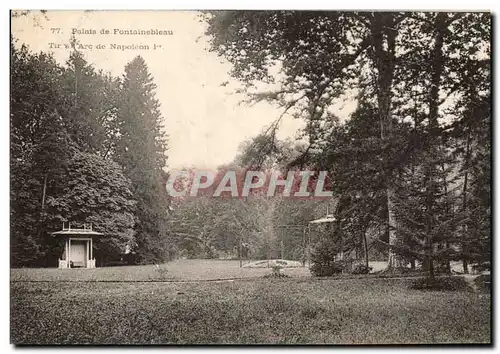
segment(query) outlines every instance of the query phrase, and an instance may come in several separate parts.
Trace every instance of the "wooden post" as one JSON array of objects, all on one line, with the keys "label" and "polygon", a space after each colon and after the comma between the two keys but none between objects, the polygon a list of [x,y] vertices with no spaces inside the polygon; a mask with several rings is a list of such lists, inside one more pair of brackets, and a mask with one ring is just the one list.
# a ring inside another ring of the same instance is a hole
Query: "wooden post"
[{"label": "wooden post", "polygon": [[367,241],[367,230],[368,228],[366,227],[363,232],[363,240],[362,238],[363,244],[364,262],[366,267],[368,268],[369,266],[368,246]]},{"label": "wooden post", "polygon": [[280,230],[281,234],[281,240],[280,244],[281,248],[281,259],[284,259],[285,258],[284,253],[285,253],[284,246],[284,234],[283,230]]},{"label": "wooden post", "polygon": [[239,241],[239,252],[238,250],[239,256],[239,267],[242,268],[242,237],[240,234]]},{"label": "wooden post", "polygon": [[309,223],[308,228],[308,249],[307,247],[308,253],[308,257],[309,267],[311,267],[311,228]]},{"label": "wooden post", "polygon": [[91,241],[87,240],[86,245],[86,265],[85,265],[87,269],[89,266],[89,262],[90,258],[89,247],[90,242]]},{"label": "wooden post", "polygon": [[304,227],[302,231],[303,231],[303,238],[302,242],[303,248],[303,252],[301,260],[303,267],[305,267],[307,259],[307,251],[306,244],[307,246],[306,237],[306,227]]},{"label": "wooden post", "polygon": [[67,240],[65,240],[65,254],[66,268],[68,268],[69,264],[68,262],[69,254],[68,255],[69,250],[68,243],[69,239]]},{"label": "wooden post", "polygon": [[70,255],[71,251],[71,238],[68,238],[68,261],[67,259],[68,268],[71,268],[71,263],[70,259],[71,259]]},{"label": "wooden post", "polygon": [[93,251],[92,238],[90,238],[90,259],[93,259]]},{"label": "wooden post", "polygon": [[343,260],[344,258],[344,249],[343,236],[340,230],[340,241],[341,245],[340,250],[340,260]]}]

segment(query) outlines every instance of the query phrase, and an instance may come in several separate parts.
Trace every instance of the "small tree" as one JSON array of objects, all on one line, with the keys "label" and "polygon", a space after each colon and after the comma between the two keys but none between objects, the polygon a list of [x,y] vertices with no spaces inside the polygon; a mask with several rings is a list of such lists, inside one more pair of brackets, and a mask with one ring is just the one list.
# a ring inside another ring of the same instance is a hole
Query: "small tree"
[{"label": "small tree", "polygon": [[316,276],[331,276],[342,272],[343,268],[342,262],[336,258],[341,249],[338,241],[337,232],[320,240],[315,246],[311,256],[311,266],[310,271]]}]

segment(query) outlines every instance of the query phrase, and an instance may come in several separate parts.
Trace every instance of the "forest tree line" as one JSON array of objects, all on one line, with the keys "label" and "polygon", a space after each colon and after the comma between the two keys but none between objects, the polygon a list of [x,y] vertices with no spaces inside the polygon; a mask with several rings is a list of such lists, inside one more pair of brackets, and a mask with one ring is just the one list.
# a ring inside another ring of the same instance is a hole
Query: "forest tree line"
[{"label": "forest tree line", "polygon": [[[490,259],[491,233],[491,60],[491,13],[403,12],[261,11],[211,11],[203,14],[212,50],[232,64],[231,75],[242,83],[250,102],[268,101],[281,106],[284,112],[306,122],[300,136],[305,143],[299,154],[282,165],[284,169],[293,168],[327,170],[333,178],[336,224],[329,244],[339,252],[338,239],[361,240],[378,228],[383,230],[375,242],[386,247],[390,269],[398,268],[417,261],[433,276],[436,268],[450,272],[450,260],[461,261],[467,273],[470,263],[487,266]],[[276,136],[283,114],[247,149],[257,153],[256,162],[278,151]],[[333,104],[354,97],[358,107],[347,120],[341,120]],[[270,84],[268,90],[262,90],[263,84]]]},{"label": "forest tree line", "polygon": [[156,87],[144,60],[138,56],[125,65],[123,77],[116,77],[95,68],[86,61],[82,53],[75,49],[75,43],[64,66],[58,63],[50,53],[32,53],[26,45],[19,45],[11,38],[10,124],[11,128],[10,175],[11,266],[55,266],[62,252],[62,245],[49,234],[62,228],[63,222],[75,228],[92,223],[94,229],[105,234],[96,241],[94,253],[101,265],[129,251],[135,255],[134,262],[147,263],[164,261],[169,258],[169,237],[167,223],[168,198],[164,187],[167,179],[166,166],[167,137],[162,124],[163,119],[154,92]]}]

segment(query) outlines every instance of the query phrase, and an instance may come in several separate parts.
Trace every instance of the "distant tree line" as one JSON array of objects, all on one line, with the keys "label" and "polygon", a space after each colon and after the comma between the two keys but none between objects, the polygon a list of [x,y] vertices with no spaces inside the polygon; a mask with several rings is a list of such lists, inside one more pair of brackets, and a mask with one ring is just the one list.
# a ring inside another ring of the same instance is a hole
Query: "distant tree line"
[{"label": "distant tree line", "polygon": [[[269,259],[284,258],[293,260],[304,261],[308,244],[308,225],[311,220],[325,216],[328,210],[333,211],[337,198],[315,198],[312,192],[310,197],[293,197],[294,193],[298,191],[301,178],[297,169],[293,171],[290,196],[284,196],[284,185],[277,186],[274,193],[268,196],[270,180],[275,173],[281,178],[287,178],[287,167],[283,162],[293,160],[302,150],[303,146],[290,140],[276,141],[274,152],[262,152],[259,143],[266,145],[267,136],[261,135],[242,143],[238,154],[233,162],[218,167],[214,174],[213,182],[209,187],[199,188],[195,196],[190,196],[193,180],[200,178],[199,171],[187,169],[183,178],[177,178],[175,188],[179,191],[185,191],[185,195],[171,199],[171,230],[179,257],[188,258],[218,258]],[[245,181],[252,170],[260,171],[265,182],[261,187],[252,188],[246,197],[242,192]],[[224,178],[230,173],[234,174],[238,197],[233,196],[231,191],[222,192],[219,196],[214,196],[217,189],[224,184]],[[311,177],[308,185],[311,193],[315,188],[316,175]]]}]

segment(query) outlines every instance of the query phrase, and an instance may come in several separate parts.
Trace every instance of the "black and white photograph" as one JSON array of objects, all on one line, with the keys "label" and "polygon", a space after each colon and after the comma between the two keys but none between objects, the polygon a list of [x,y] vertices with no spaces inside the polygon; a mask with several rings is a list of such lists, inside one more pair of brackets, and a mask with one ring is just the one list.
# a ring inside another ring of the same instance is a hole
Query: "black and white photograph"
[{"label": "black and white photograph", "polygon": [[345,346],[492,345],[492,231],[492,42],[493,13],[486,10],[387,10],[10,10],[9,103],[9,258],[10,344],[15,346],[64,345],[314,345]]}]

